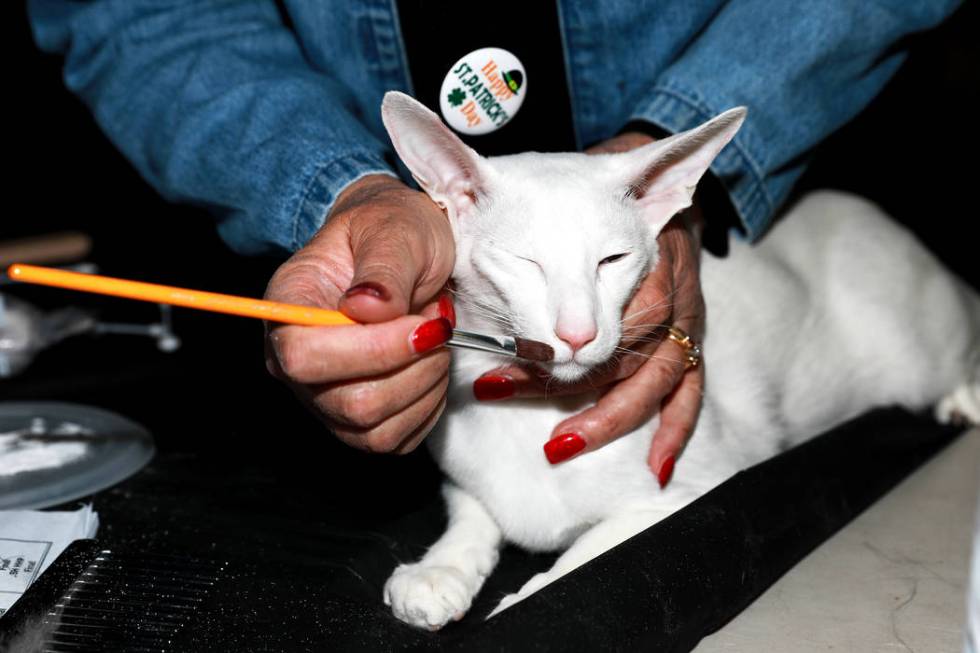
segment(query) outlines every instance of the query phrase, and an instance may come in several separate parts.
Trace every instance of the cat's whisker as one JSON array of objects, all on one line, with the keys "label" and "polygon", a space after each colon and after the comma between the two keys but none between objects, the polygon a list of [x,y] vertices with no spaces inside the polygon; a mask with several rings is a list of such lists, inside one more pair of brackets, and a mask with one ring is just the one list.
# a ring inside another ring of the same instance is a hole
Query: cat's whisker
[{"label": "cat's whisker", "polygon": [[623,325],[621,330],[625,332],[629,331],[645,329],[646,330],[652,330],[658,328],[666,328],[671,326],[665,323],[639,323],[641,324]]},{"label": "cat's whisker", "polygon": [[551,384],[554,380],[554,376],[548,376],[545,382],[544,389],[544,397],[547,399]]},{"label": "cat's whisker", "polygon": [[[620,323],[623,327],[641,326],[639,325],[641,324],[629,323],[632,319],[634,321],[651,311],[643,311],[621,318]],[[670,304],[667,308],[673,309],[674,304]]]},{"label": "cat's whisker", "polygon": [[495,325],[505,328],[506,330],[510,330],[512,325],[509,321],[504,318],[488,314],[478,312],[474,312],[474,317],[476,317],[487,321]]},{"label": "cat's whisker", "polygon": [[666,339],[662,337],[650,336],[646,337],[639,336],[635,337],[630,337],[629,339],[631,344],[654,344],[663,342]]},{"label": "cat's whisker", "polygon": [[[651,329],[639,329],[626,331],[625,329],[621,335],[625,337],[628,337],[634,340],[644,338],[652,340],[660,340],[665,336],[649,335],[665,327],[658,326]],[[636,333],[645,334],[647,335],[636,335]]]},{"label": "cat's whisker", "polygon": [[648,354],[625,348],[617,347],[615,351],[623,355],[630,355],[639,356],[648,359],[655,359],[680,364],[684,364],[683,359],[676,358],[653,354]]},{"label": "cat's whisker", "polygon": [[466,309],[486,317],[500,321],[510,322],[512,317],[497,308],[475,299],[465,299],[459,304]]},{"label": "cat's whisker", "polygon": [[513,326],[513,316],[504,313],[489,305],[474,298],[463,297],[458,303],[461,308],[475,317],[481,318],[501,328],[506,332],[512,333],[516,331]]},{"label": "cat's whisker", "polygon": [[620,321],[625,321],[655,310],[672,306],[673,302],[670,301],[679,290],[675,288],[673,291],[664,296],[663,300],[644,309],[622,317]]}]

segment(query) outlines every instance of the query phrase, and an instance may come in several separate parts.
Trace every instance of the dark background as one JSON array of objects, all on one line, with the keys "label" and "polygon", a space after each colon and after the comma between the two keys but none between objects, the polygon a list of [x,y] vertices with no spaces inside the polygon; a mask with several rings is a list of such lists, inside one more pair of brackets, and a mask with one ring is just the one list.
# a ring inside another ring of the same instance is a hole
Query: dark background
[{"label": "dark background", "polygon": [[[346,596],[358,596],[381,624],[386,618],[379,587],[396,560],[415,558],[442,528],[437,476],[424,451],[401,458],[360,454],[337,443],[264,368],[260,322],[177,309],[174,324],[185,345],[175,354],[158,353],[150,339],[122,336],[77,338],[42,354],[23,376],[0,383],[0,400],[27,399],[74,401],[108,408],[146,425],[155,435],[160,455],[149,469],[118,489],[94,497],[103,519],[102,538],[114,544],[191,551],[204,543],[227,557],[237,548],[246,557],[307,562],[312,569],[330,555],[359,570],[363,584],[338,581]],[[0,221],[0,239],[75,228],[94,237],[93,261],[108,275],[258,297],[280,261],[234,255],[217,238],[212,219],[200,209],[166,204],[136,174],[99,131],[83,105],[62,87],[59,58],[42,54],[33,46],[22,3],[4,3],[3,23],[11,32],[11,64],[6,67],[5,215]],[[841,188],[869,197],[911,228],[959,274],[980,288],[980,270],[976,250],[976,152],[972,149],[980,84],[977,3],[968,3],[939,30],[912,39],[912,56],[899,74],[865,113],[822,145],[800,188]],[[98,310],[105,319],[148,323],[158,316],[154,306],[42,288],[5,286],[1,289],[45,308],[71,303]],[[484,608],[550,560],[509,550],[484,596]],[[301,583],[299,571],[284,582]]]}]

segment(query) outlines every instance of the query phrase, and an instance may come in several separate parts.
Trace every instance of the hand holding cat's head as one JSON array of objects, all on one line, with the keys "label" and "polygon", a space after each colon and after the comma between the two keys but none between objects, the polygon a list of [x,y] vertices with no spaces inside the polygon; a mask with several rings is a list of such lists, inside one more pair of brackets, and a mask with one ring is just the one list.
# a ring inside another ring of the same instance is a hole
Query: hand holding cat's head
[{"label": "hand holding cat's head", "polygon": [[621,313],[641,280],[658,260],[656,237],[673,215],[691,205],[696,184],[720,150],[732,139],[745,118],[745,108],[732,109],[696,128],[627,152],[601,155],[528,153],[485,159],[463,143],[435,114],[405,94],[388,92],[382,106],[382,118],[398,154],[424,191],[448,214],[456,239],[457,252],[455,272],[460,317],[476,322],[460,326],[496,332],[504,331],[550,344],[557,354],[549,370],[562,381],[576,380],[613,356],[622,336]]}]

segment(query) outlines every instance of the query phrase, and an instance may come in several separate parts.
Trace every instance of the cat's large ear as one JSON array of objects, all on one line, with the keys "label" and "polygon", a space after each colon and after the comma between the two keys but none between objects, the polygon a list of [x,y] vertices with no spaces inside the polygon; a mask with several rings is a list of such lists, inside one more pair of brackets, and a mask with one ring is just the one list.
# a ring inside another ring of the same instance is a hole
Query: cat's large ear
[{"label": "cat's large ear", "polygon": [[446,209],[452,219],[471,208],[485,191],[487,168],[478,154],[466,145],[444,125],[437,115],[416,100],[402,93],[392,91],[385,94],[381,109],[383,122],[398,154],[421,187],[437,204]]},{"label": "cat's large ear", "polygon": [[651,227],[658,231],[679,211],[690,206],[696,185],[713,160],[739,129],[745,118],[747,111],[745,107],[738,107],[727,111],[698,127],[617,156],[622,156],[627,162],[628,170],[626,193],[640,204]]}]

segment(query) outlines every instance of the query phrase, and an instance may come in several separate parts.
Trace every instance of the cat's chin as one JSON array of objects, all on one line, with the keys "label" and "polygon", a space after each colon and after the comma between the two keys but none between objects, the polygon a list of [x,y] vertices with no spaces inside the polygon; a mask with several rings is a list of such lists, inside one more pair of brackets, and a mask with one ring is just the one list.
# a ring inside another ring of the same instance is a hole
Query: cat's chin
[{"label": "cat's chin", "polygon": [[586,376],[593,367],[580,364],[570,360],[569,362],[553,363],[548,371],[555,380],[565,383],[569,383],[577,381]]}]

